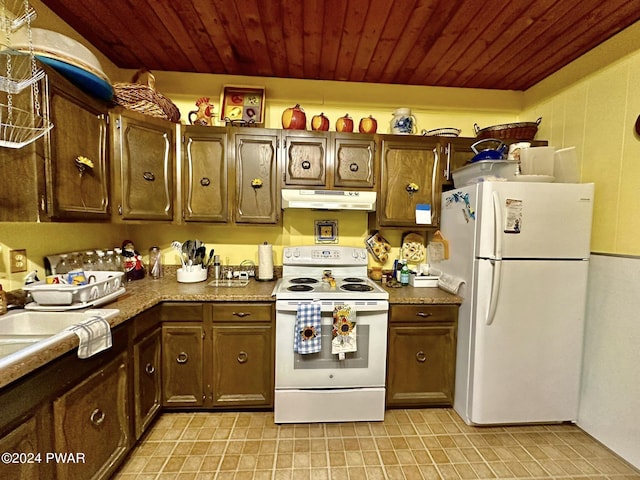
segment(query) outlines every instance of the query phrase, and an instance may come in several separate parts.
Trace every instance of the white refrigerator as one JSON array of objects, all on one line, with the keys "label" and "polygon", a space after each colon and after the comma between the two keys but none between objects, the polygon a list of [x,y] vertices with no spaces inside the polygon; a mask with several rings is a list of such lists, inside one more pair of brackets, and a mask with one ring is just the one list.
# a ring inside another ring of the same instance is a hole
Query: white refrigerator
[{"label": "white refrigerator", "polygon": [[578,409],[594,189],[593,184],[570,184],[503,182],[486,182],[442,193],[441,232],[449,244],[449,258],[439,264],[440,270],[463,282],[458,292],[464,299],[459,311],[454,408],[468,424],[484,425],[575,421]]}]

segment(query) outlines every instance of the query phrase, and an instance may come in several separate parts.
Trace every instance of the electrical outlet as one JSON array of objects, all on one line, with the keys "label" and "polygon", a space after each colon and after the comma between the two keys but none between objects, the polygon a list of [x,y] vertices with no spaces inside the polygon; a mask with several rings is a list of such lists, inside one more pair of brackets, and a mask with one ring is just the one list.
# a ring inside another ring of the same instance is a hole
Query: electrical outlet
[{"label": "electrical outlet", "polygon": [[27,271],[27,252],[24,248],[19,250],[10,250],[9,254],[10,256],[10,273],[16,273],[23,272]]}]

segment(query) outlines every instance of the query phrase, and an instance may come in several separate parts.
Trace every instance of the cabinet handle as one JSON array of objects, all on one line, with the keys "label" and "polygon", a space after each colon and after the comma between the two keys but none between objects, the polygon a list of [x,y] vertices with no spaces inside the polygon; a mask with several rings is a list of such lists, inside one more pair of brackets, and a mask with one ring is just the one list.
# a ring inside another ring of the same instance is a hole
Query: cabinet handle
[{"label": "cabinet handle", "polygon": [[426,360],[426,356],[424,352],[422,351],[420,351],[416,353],[416,360],[421,363],[424,363]]},{"label": "cabinet handle", "polygon": [[359,167],[357,163],[351,163],[349,167],[350,171],[353,172],[357,172],[359,169]]},{"label": "cabinet handle", "polygon": [[180,364],[186,364],[189,358],[188,354],[185,352],[180,352],[177,357],[176,360],[176,362]]},{"label": "cabinet handle", "polygon": [[155,367],[150,363],[148,363],[145,367],[145,369],[146,373],[150,375],[154,373],[155,371]]},{"label": "cabinet handle", "polygon": [[418,312],[417,311],[416,316],[418,316],[424,318],[429,317],[433,315],[432,313]]},{"label": "cabinet handle", "polygon": [[90,420],[93,424],[97,426],[101,425],[104,421],[105,419],[105,415],[103,411],[98,408],[97,408],[91,413]]},{"label": "cabinet handle", "polygon": [[203,177],[200,181],[200,185],[204,187],[209,186],[211,182],[209,178],[205,177]]},{"label": "cabinet handle", "polygon": [[232,314],[235,316],[242,318],[247,317],[245,316],[249,316],[252,314],[249,312],[233,312]]},{"label": "cabinet handle", "polygon": [[301,165],[303,169],[307,170],[311,168],[311,164],[308,160],[304,160]]},{"label": "cabinet handle", "polygon": [[155,180],[155,176],[152,172],[146,171],[148,172],[144,172],[143,175],[144,180],[149,181],[153,181]]},{"label": "cabinet handle", "polygon": [[247,362],[248,360],[248,355],[246,352],[242,351],[240,352],[239,353],[237,359],[238,363],[242,364]]}]

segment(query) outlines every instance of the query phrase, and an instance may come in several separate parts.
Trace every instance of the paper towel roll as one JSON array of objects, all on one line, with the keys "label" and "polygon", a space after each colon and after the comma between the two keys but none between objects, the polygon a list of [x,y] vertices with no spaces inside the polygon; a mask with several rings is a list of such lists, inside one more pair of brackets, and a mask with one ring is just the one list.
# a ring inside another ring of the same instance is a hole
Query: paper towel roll
[{"label": "paper towel roll", "polygon": [[259,246],[259,251],[258,280],[272,280],[274,268],[273,267],[273,253],[272,246],[266,242]]}]

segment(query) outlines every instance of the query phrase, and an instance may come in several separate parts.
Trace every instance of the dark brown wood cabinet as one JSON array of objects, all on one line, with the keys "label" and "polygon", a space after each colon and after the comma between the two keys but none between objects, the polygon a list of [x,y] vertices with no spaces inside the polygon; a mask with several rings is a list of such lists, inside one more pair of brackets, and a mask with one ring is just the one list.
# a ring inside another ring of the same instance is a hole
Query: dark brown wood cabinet
[{"label": "dark brown wood cabinet", "polygon": [[278,224],[281,219],[281,206],[278,176],[278,159],[279,135],[277,131],[262,129],[239,128],[234,130],[233,139],[233,159],[232,164],[235,169],[235,175],[234,222],[240,224]]},{"label": "dark brown wood cabinet", "polygon": [[[109,220],[109,203],[110,171],[108,137],[108,109],[106,104],[83,93],[63,79],[57,79],[50,84],[50,117],[54,126],[45,140],[45,155],[49,176],[48,203],[51,208],[51,217],[56,220],[78,219],[87,220]],[[92,162],[94,168],[79,169],[76,160],[81,155]]]},{"label": "dark brown wood cabinet", "polygon": [[[371,215],[376,227],[436,227],[439,223],[441,184],[441,174],[440,170],[441,152],[440,144],[437,138],[390,135],[380,135],[380,158],[381,180],[377,212]],[[431,222],[416,225],[416,209],[417,205],[429,205]]]},{"label": "dark brown wood cabinet", "polygon": [[111,156],[113,167],[113,201],[116,212],[113,218],[125,220],[150,220],[171,221],[174,217],[174,181],[176,160],[175,143],[175,124],[170,122],[123,109],[119,107],[110,112],[111,132]]},{"label": "dark brown wood cabinet", "polygon": [[458,307],[454,305],[391,305],[389,321],[387,382],[387,407],[430,406],[451,406],[453,402],[455,375],[457,318]]},{"label": "dark brown wood cabinet", "polygon": [[54,452],[84,453],[85,463],[56,462],[56,478],[85,480],[92,479],[105,479],[109,478],[130,447],[129,419],[127,387],[127,353],[122,353],[107,365],[53,402],[54,434]]},{"label": "dark brown wood cabinet", "polygon": [[[108,220],[110,204],[109,184],[110,174],[108,147],[107,104],[86,94],[56,72],[44,67],[47,72],[49,81],[49,105],[41,108],[47,108],[53,128],[38,140],[19,149],[0,147],[0,221],[99,220]],[[75,160],[79,156],[84,156],[93,162],[93,168],[87,168],[81,175]],[[22,105],[23,94],[13,96],[13,104],[30,112],[32,106]]]},{"label": "dark brown wood cabinet", "polygon": [[329,134],[325,132],[292,131],[282,130],[282,137],[284,156],[284,182],[285,186],[324,187],[328,182],[327,166],[329,159],[328,149],[329,145]]},{"label": "dark brown wood cabinet", "polygon": [[54,477],[54,462],[46,462],[46,453],[52,451],[51,426],[51,419],[49,405],[46,405],[30,416],[14,429],[0,437],[0,452],[11,455],[8,462],[3,456],[3,462],[1,470],[3,478],[15,480],[48,480]]},{"label": "dark brown wood cabinet", "polygon": [[227,128],[193,126],[187,126],[184,131],[182,147],[182,187],[183,219],[188,222],[218,222],[225,223],[229,221],[228,189],[227,134]]},{"label": "dark brown wood cabinet", "polygon": [[134,401],[134,424],[135,438],[139,439],[160,411],[162,399],[162,363],[161,352],[162,328],[157,328],[135,342],[133,348],[134,362],[133,379]]},{"label": "dark brown wood cabinet", "polygon": [[170,323],[163,324],[162,331],[162,337],[163,407],[197,407],[204,405],[204,377],[203,373],[204,351],[204,329],[201,323]]},{"label": "dark brown wood cabinet", "polygon": [[333,161],[333,183],[336,188],[357,189],[370,189],[374,188],[376,179],[375,160],[376,143],[374,135],[356,134],[348,134],[334,133],[331,137],[332,141]]},{"label": "dark brown wood cabinet", "polygon": [[308,131],[294,131],[282,130],[283,153],[283,188],[306,188],[371,189],[375,186],[375,156],[376,144],[374,135],[332,132]]},{"label": "dark brown wood cabinet", "polygon": [[248,406],[273,407],[274,378],[274,317],[273,304],[247,303],[216,303],[211,306],[213,323],[212,332],[213,345],[212,354],[212,406],[221,407],[232,407]]},{"label": "dark brown wood cabinet", "polygon": [[196,302],[166,302],[157,308],[156,319],[162,322],[162,363],[163,407],[202,407],[205,403],[204,371],[205,349],[208,339],[205,330],[206,320],[203,309],[203,304]]}]

